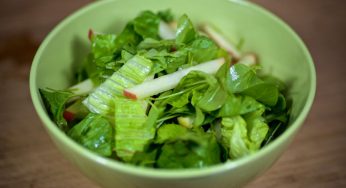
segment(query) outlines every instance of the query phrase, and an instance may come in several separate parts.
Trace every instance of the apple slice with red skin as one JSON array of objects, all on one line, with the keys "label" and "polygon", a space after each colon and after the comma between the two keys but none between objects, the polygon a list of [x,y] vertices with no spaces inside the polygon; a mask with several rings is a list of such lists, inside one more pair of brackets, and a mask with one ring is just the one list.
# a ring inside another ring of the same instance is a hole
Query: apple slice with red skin
[{"label": "apple slice with red skin", "polygon": [[144,82],[131,88],[125,89],[124,90],[123,95],[131,99],[143,99],[169,90],[175,88],[181,79],[190,72],[195,70],[200,71],[202,71],[209,74],[215,74],[218,70],[225,62],[224,58],[219,58],[221,59],[217,59],[199,64],[188,68],[177,71],[173,73],[162,76],[155,79]]},{"label": "apple slice with red skin", "polygon": [[89,29],[88,32],[88,38],[91,42],[91,40],[94,34],[94,31],[91,29]]},{"label": "apple slice with red skin", "polygon": [[72,122],[75,118],[75,114],[66,110],[63,112],[63,115],[64,119],[68,122]]}]

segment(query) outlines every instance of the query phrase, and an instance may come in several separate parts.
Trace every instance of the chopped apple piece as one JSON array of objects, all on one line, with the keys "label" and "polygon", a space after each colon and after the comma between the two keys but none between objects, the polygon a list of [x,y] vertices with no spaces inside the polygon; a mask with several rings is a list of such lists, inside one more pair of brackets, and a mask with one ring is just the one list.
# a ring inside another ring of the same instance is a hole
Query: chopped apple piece
[{"label": "chopped apple piece", "polygon": [[175,21],[173,21],[167,24],[175,31],[176,30],[177,30],[178,23]]},{"label": "chopped apple piece", "polygon": [[127,89],[124,90],[123,95],[129,98],[134,99],[141,99],[155,95],[168,90],[172,89],[177,86],[177,85],[181,79],[191,71],[198,70],[198,71],[202,71],[209,74],[215,74],[218,70],[224,63],[225,62],[224,58],[219,58],[221,59],[218,59],[199,64],[195,66],[180,70],[173,73],[162,76],[135,86],[131,88]]},{"label": "chopped apple piece", "polygon": [[257,54],[252,53],[248,53],[241,57],[237,63],[244,64],[248,66],[253,66],[257,64],[258,63],[258,59],[256,55]]},{"label": "chopped apple piece", "polygon": [[175,39],[175,30],[168,24],[162,21],[161,21],[159,25],[159,36],[163,39]]},{"label": "chopped apple piece", "polygon": [[86,79],[88,80],[85,80],[69,88],[69,90],[72,90],[70,91],[77,95],[82,95],[90,93],[95,87],[95,86],[91,79]]},{"label": "chopped apple piece", "polygon": [[93,35],[94,37],[94,31],[91,29],[89,29],[88,32],[88,38],[91,42]]},{"label": "chopped apple piece", "polygon": [[202,31],[204,32],[213,40],[222,48],[229,52],[233,57],[234,59],[238,60],[241,56],[241,55],[237,48],[225,38],[222,34],[218,32],[213,28],[210,25],[204,24],[201,27]]},{"label": "chopped apple piece", "polygon": [[65,110],[63,113],[63,115],[64,119],[68,122],[72,122],[75,118],[75,114],[71,112]]}]

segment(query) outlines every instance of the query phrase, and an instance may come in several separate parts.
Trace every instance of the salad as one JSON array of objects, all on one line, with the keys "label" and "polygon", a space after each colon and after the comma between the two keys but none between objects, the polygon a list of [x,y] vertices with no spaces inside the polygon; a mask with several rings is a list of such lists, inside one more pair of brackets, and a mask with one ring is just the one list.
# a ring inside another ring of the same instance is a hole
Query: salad
[{"label": "salad", "polygon": [[41,88],[40,92],[48,113],[57,126],[71,138],[94,153],[126,163],[139,166],[168,169],[191,168],[200,168],[235,160],[253,154],[268,144],[285,130],[290,112],[285,97],[285,85],[273,76],[260,74],[260,65],[254,53],[240,53],[243,41],[236,45],[232,43],[214,27],[208,24],[201,24],[196,28],[186,14],[176,20],[170,10],[156,12],[144,11],[128,23],[120,33],[116,34],[97,33],[90,29],[88,36],[91,44],[91,51],[76,71],[76,83],[64,90],[57,90],[49,88]]}]

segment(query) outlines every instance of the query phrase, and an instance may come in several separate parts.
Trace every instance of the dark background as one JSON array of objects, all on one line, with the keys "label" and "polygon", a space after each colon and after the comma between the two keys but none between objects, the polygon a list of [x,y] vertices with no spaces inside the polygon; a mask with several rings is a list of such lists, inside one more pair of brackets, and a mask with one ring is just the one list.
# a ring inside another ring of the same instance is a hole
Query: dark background
[{"label": "dark background", "polygon": [[[317,72],[317,91],[314,104],[305,124],[290,147],[272,168],[247,186],[252,187],[346,187],[346,99],[345,95],[346,91],[346,53],[345,49],[346,39],[346,0],[252,0],[275,13],[293,27],[306,43],[311,52],[314,59]],[[0,187],[37,187],[82,187],[89,188],[97,186],[85,178],[78,170],[65,160],[52,143],[42,126],[34,110],[30,99],[28,81],[30,65],[34,55],[40,43],[51,29],[61,20],[75,10],[92,1],[88,0],[61,0],[57,1],[37,0],[1,0],[0,5],[0,136]]]}]

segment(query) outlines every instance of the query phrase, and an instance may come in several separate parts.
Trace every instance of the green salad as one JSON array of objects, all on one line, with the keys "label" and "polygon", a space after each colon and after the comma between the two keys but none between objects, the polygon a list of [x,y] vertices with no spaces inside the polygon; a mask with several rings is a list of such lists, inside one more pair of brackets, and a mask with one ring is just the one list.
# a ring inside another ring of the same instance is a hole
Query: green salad
[{"label": "green salad", "polygon": [[176,20],[170,10],[156,12],[144,11],[128,22],[121,32],[117,34],[100,33],[90,30],[88,35],[91,46],[89,54],[76,70],[76,83],[64,90],[57,90],[49,88],[41,88],[40,92],[48,113],[57,126],[71,138],[87,149],[102,156],[137,166],[169,169],[192,168],[201,168],[238,159],[253,154],[269,143],[284,131],[288,122],[289,112],[285,96],[285,85],[273,76],[260,74],[261,67],[254,53],[242,53],[240,49],[244,40],[235,45],[213,26],[206,24],[194,25],[186,14]]}]

